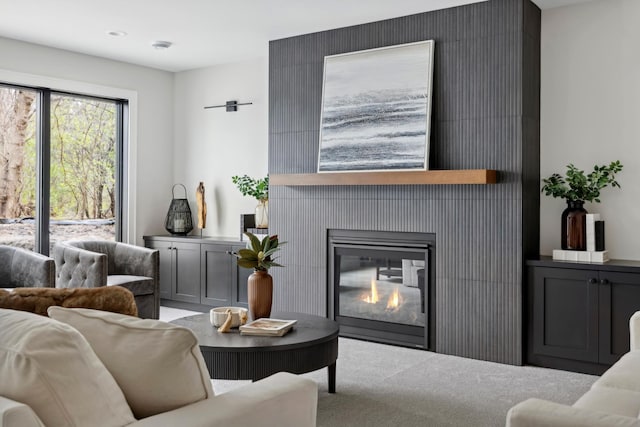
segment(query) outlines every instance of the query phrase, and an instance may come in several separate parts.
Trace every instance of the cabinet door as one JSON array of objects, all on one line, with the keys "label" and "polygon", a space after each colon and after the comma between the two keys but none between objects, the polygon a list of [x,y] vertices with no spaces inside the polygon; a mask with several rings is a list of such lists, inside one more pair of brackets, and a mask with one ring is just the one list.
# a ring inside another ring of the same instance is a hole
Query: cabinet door
[{"label": "cabinet door", "polygon": [[[231,255],[232,273],[232,281],[231,279],[233,304],[235,306],[248,307],[247,281],[249,276],[253,273],[253,269],[243,268],[238,266],[236,257]],[[246,247],[243,243],[242,245],[234,245],[231,251],[235,252]]]},{"label": "cabinet door", "polygon": [[600,272],[600,363],[613,364],[624,354],[629,351],[629,320],[632,314],[640,309],[640,274],[628,273]]},{"label": "cabinet door", "polygon": [[200,244],[188,243],[181,243],[173,242],[173,247],[175,275],[175,282],[172,289],[172,299],[179,301],[193,303],[200,303]]},{"label": "cabinet door", "polygon": [[533,336],[533,350],[535,354],[592,362],[598,362],[598,287],[597,272],[585,270],[550,268],[535,268],[534,273]]},{"label": "cabinet door", "polygon": [[173,247],[170,242],[158,241],[147,242],[147,247],[159,250],[159,280],[160,298],[165,299],[171,299],[171,294],[172,284],[174,280],[173,269]]},{"label": "cabinet door", "polygon": [[232,281],[232,257],[229,245],[203,244],[201,247],[201,275],[202,279],[201,292],[201,304],[217,306],[225,306],[232,305],[231,301]]}]

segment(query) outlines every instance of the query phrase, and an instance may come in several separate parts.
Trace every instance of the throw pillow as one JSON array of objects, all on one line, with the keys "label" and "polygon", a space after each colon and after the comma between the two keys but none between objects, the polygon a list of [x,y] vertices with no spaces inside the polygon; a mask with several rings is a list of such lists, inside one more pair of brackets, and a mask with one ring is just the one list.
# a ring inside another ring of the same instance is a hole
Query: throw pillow
[{"label": "throw pillow", "polygon": [[46,426],[124,426],[136,421],[121,391],[111,375],[95,354],[88,343],[79,332],[69,325],[31,313],[0,308],[0,394],[13,400],[29,405]]},{"label": "throw pillow", "polygon": [[16,310],[27,311],[46,316],[48,306],[56,306],[82,308],[87,308],[108,311],[137,316],[138,312],[133,294],[127,289],[120,287],[99,287],[97,288],[16,288],[10,291],[0,289],[0,308],[6,308]]},{"label": "throw pillow", "polygon": [[50,317],[73,326],[82,333],[121,388],[136,418],[143,418],[178,408],[214,396],[209,375],[195,335],[188,329],[157,320],[144,319],[87,309],[69,309],[58,307],[50,307],[48,311]]}]

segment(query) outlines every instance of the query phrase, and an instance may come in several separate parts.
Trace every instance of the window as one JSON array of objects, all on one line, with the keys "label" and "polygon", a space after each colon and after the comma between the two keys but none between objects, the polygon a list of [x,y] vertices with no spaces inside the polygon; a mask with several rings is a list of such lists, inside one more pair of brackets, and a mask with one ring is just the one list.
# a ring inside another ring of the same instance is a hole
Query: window
[{"label": "window", "polygon": [[124,116],[127,106],[125,101],[58,92],[50,90],[3,85],[0,89],[0,243],[23,247],[47,254],[58,240],[121,240],[123,179],[123,149],[125,142]]}]

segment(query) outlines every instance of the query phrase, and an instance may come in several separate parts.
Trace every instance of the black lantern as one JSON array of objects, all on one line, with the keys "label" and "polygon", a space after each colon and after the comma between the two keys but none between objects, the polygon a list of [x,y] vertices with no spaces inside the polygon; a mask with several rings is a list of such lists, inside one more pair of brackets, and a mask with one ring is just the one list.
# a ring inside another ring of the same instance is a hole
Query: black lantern
[{"label": "black lantern", "polygon": [[[181,184],[175,184],[172,188],[172,200],[165,221],[165,228],[169,233],[177,235],[187,235],[193,228],[192,214],[186,197],[187,193],[185,186]],[[184,191],[185,198],[179,199],[175,197],[174,191],[176,186],[180,185]]]}]

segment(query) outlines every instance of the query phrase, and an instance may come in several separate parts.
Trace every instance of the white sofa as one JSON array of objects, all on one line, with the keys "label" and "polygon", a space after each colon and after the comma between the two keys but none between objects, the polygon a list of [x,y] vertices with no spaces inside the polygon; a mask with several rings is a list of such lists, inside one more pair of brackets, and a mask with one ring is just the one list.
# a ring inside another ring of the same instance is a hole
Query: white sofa
[{"label": "white sofa", "polygon": [[316,382],[288,373],[280,373],[219,395],[214,394],[208,372],[193,333],[187,329],[158,321],[93,310],[49,307],[49,318],[21,311],[0,309],[0,427],[84,426],[109,427],[125,426],[138,427],[152,426],[175,427],[205,426],[264,427],[312,427],[316,426],[317,388]]},{"label": "white sofa", "polygon": [[640,312],[636,312],[630,319],[630,352],[626,354],[610,368],[592,385],[591,389],[570,406],[533,398],[520,403],[509,410],[506,423],[506,427],[612,427],[640,427]]}]

